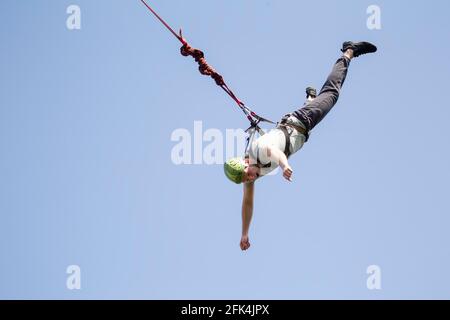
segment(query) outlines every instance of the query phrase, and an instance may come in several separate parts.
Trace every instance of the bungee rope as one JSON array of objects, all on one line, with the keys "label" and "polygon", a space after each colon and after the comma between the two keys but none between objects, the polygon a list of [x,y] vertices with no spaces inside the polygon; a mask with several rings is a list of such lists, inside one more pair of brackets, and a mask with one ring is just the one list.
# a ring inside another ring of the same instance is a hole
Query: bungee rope
[{"label": "bungee rope", "polygon": [[199,70],[202,75],[210,76],[215,82],[221,88],[233,99],[249,120],[251,125],[246,131],[248,134],[245,152],[246,154],[248,152],[248,148],[253,137],[256,132],[262,135],[265,133],[259,126],[260,121],[274,124],[276,123],[272,121],[259,116],[244,104],[233,92],[227,85],[222,77],[206,60],[203,52],[190,46],[183,36],[181,28],[178,34],[156,13],[145,0],[140,0],[147,8],[182,44],[179,52],[184,56],[192,56],[199,65]]}]

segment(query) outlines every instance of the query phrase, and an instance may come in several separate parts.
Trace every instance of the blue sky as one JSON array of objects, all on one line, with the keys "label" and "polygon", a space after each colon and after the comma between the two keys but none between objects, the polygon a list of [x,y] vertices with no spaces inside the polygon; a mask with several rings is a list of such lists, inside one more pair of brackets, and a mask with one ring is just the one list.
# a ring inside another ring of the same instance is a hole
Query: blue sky
[{"label": "blue sky", "polygon": [[[246,129],[246,120],[225,94],[208,79],[199,75],[192,60],[179,56],[179,44],[147,11],[139,1],[74,0],[68,1],[0,1],[1,46],[0,55],[0,217],[0,298],[51,299],[137,298],[143,299],[450,299],[449,208],[449,104],[445,99],[450,71],[448,1],[338,1],[324,0],[314,1],[149,1],[175,28],[182,27],[189,42],[205,51],[207,59],[224,77],[237,94],[260,114],[276,120],[302,104],[306,85],[321,86],[338,55],[343,40],[367,40],[378,44],[379,53],[353,60],[338,105],[314,130],[308,143],[291,160],[295,182],[287,184],[280,175],[265,178],[257,183],[250,251],[239,251],[241,188],[225,180],[221,165],[175,165],[171,158],[171,134],[182,127],[193,133],[194,121],[202,121],[203,129]],[[81,8],[81,30],[66,29],[66,8],[73,3]],[[66,289],[66,267],[75,264],[81,267],[81,290]],[[382,30],[369,30],[366,25],[368,5],[380,6]],[[366,268],[371,265],[380,266],[382,290],[368,290]]]}]

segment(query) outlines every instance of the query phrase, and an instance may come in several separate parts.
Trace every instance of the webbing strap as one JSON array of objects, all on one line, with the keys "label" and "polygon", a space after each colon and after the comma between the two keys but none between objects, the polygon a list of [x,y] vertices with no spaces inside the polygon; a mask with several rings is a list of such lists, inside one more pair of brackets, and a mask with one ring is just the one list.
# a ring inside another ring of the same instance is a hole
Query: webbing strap
[{"label": "webbing strap", "polygon": [[281,125],[280,127],[279,125],[279,129],[284,133],[285,137],[285,147],[284,154],[285,154],[287,158],[289,158],[291,154],[290,151],[290,135],[288,131],[287,130],[286,126]]}]

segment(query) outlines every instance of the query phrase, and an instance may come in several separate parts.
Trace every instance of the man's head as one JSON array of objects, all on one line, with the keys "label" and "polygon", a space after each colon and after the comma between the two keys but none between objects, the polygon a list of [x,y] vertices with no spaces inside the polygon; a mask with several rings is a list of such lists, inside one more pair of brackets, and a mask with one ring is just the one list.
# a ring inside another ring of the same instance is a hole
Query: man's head
[{"label": "man's head", "polygon": [[224,172],[228,179],[236,184],[253,182],[259,177],[260,169],[255,165],[249,164],[249,159],[245,157],[245,159],[237,157],[238,158],[232,158],[226,161],[224,165]]}]

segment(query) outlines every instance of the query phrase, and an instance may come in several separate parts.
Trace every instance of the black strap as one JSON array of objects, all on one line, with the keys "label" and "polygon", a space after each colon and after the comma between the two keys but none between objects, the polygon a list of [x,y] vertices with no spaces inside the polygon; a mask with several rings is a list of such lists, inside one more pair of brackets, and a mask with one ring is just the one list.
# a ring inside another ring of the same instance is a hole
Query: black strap
[{"label": "black strap", "polygon": [[309,139],[309,133],[308,129],[293,123],[288,123],[287,121],[290,116],[292,116],[296,117],[301,123],[302,121],[292,114],[288,114],[284,116],[278,124],[278,127],[288,126],[296,130],[305,136],[305,141],[306,143]]},{"label": "black strap", "polygon": [[289,158],[291,154],[290,151],[290,135],[286,127],[287,126],[281,125],[280,124],[279,129],[284,133],[285,137],[285,147],[284,154],[285,154],[287,158]]}]

